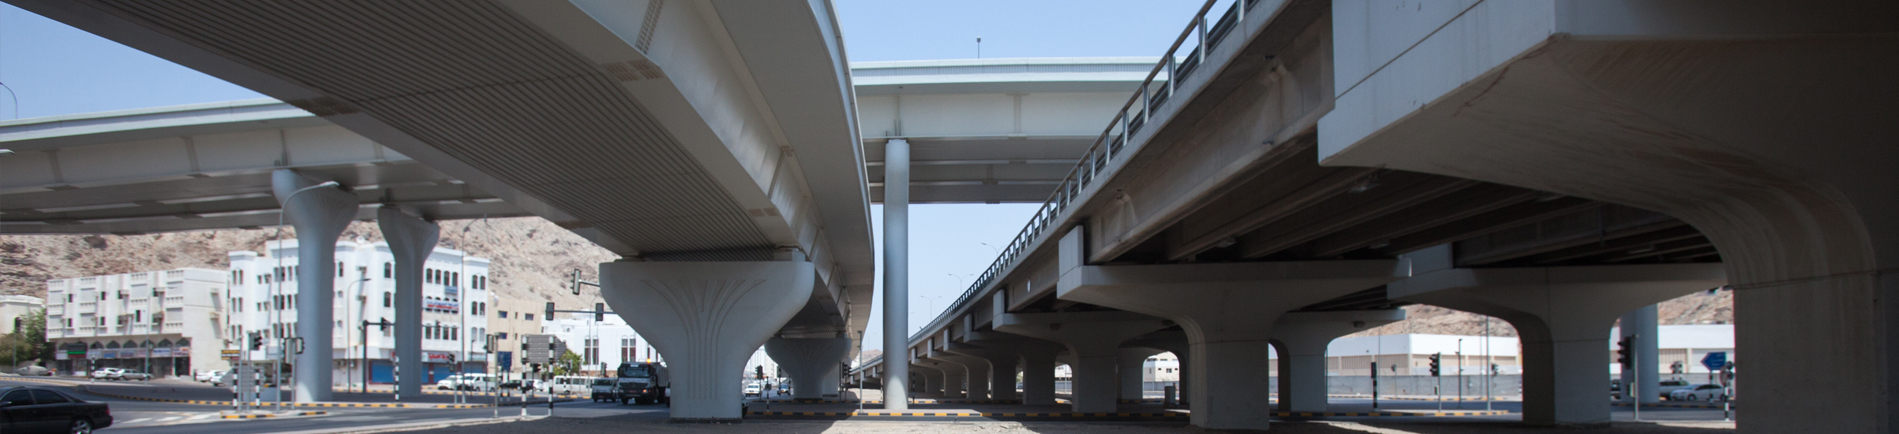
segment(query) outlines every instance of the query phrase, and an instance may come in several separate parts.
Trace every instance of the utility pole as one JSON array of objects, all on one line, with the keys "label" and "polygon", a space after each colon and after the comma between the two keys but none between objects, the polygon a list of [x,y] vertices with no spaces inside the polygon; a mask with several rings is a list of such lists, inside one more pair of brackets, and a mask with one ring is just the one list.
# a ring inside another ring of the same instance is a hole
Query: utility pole
[{"label": "utility pole", "polygon": [[1463,338],[1458,338],[1456,354],[1458,358],[1458,370],[1457,375],[1458,389],[1457,394],[1458,404],[1457,406],[1460,410],[1463,406],[1462,401],[1464,391],[1463,366],[1464,359],[1461,352]]}]

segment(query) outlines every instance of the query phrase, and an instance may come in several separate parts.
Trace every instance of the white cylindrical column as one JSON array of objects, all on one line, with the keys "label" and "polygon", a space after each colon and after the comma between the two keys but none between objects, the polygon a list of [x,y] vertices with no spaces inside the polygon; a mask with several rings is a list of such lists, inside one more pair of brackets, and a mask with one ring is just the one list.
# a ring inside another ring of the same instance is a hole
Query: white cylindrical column
[{"label": "white cylindrical column", "polygon": [[[884,267],[883,280],[885,292],[883,311],[884,319],[885,379],[909,379],[909,361],[907,357],[891,357],[891,349],[908,349],[908,264],[907,260],[909,183],[909,147],[906,139],[892,139],[886,142],[885,161],[883,244]],[[906,410],[909,396],[908,381],[884,381],[884,409],[893,410]]]},{"label": "white cylindrical column", "polygon": [[[1636,357],[1634,371],[1626,370],[1621,373],[1624,390],[1637,390],[1628,387],[1632,384],[1639,384],[1640,395],[1628,394],[1640,397],[1642,403],[1656,403],[1660,401],[1659,386],[1659,367],[1658,318],[1656,305],[1649,305],[1631,311],[1620,318],[1619,335],[1624,336],[1636,336],[1633,352]],[[1624,402],[1629,399],[1625,395]]]},{"label": "white cylindrical column", "polygon": [[378,225],[391,250],[395,283],[394,304],[394,318],[389,319],[395,323],[394,340],[394,355],[397,360],[396,394],[398,399],[413,399],[421,396],[425,371],[422,354],[422,280],[425,260],[431,254],[439,239],[439,225],[404,213],[390,207],[378,209]]},{"label": "white cylindrical column", "polygon": [[302,189],[320,184],[290,170],[278,170],[273,173],[272,187],[289,222],[294,226],[298,240],[297,282],[300,288],[295,296],[297,312],[296,335],[304,344],[302,353],[295,355],[296,365],[294,372],[294,399],[300,402],[327,401],[332,398],[333,345],[335,285],[335,242],[357,213],[359,201],[356,195],[332,188],[316,188],[297,193]]}]

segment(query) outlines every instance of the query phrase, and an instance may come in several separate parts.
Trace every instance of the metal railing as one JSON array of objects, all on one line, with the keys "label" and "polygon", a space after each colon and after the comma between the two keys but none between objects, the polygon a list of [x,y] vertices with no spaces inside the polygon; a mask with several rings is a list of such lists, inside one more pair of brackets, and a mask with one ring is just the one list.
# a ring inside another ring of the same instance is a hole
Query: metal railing
[{"label": "metal railing", "polygon": [[[1195,15],[1191,23],[1174,42],[1142,83],[1076,165],[1064,178],[1023,229],[1001,250],[999,255],[958,299],[948,305],[930,324],[940,323],[951,313],[966,307],[976,295],[1002,277],[1014,262],[1030,252],[1031,243],[1052,227],[1060,225],[1058,219],[1087,187],[1091,186],[1108,166],[1124,157],[1123,149],[1132,139],[1132,135],[1148,124],[1154,111],[1164,106],[1181,83],[1204,63],[1205,52],[1223,42],[1244,20],[1245,13],[1258,0],[1234,0],[1219,18],[1210,22],[1206,14],[1221,0],[1208,0]],[[1182,54],[1183,45],[1191,41],[1195,43]],[[922,335],[921,330],[910,337],[913,341]]]}]

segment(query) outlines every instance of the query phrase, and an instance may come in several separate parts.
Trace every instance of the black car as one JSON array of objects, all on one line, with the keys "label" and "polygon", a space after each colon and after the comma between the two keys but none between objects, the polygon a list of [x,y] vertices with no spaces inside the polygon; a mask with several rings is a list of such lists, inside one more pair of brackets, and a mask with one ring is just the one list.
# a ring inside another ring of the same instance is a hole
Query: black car
[{"label": "black car", "polygon": [[51,389],[38,387],[0,387],[0,433],[89,433],[96,429],[110,426],[113,421],[107,404],[85,401],[66,393]]}]

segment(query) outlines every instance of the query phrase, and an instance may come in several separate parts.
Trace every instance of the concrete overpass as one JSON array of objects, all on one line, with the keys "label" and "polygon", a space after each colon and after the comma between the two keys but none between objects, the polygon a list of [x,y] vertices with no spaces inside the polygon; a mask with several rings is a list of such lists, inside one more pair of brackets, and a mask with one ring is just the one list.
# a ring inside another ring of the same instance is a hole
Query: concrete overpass
[{"label": "concrete overpass", "polygon": [[[847,61],[828,2],[489,2],[441,4],[318,2],[215,5],[197,3],[21,0],[12,4],[268,95],[369,140],[339,163],[345,167],[412,161],[429,168],[408,180],[465,186],[464,206],[382,206],[375,212],[399,257],[430,249],[437,229],[425,219],[469,217],[481,202],[499,199],[496,211],[545,217],[627,258],[603,266],[603,296],[635,326],[675,364],[675,418],[737,418],[736,372],[746,355],[769,339],[791,339],[797,345],[827,347],[861,333],[870,301],[872,263],[866,185]],[[328,249],[342,223],[362,217],[361,204],[381,188],[360,170],[300,167],[294,146],[270,175],[274,194],[297,225],[305,263],[299,286],[329,287]],[[305,290],[296,304],[307,309],[298,336],[328,342],[328,296]],[[297,370],[298,400],[326,399],[329,370]],[[156,175],[194,178],[214,155],[196,154],[195,167],[152,168]],[[400,303],[419,307],[416,285],[399,281]],[[301,354],[299,364],[329,365],[328,351]],[[396,261],[402,276],[420,277],[414,258]],[[397,334],[417,342],[415,324],[401,324]],[[744,321],[703,312],[742,309]],[[100,210],[51,208],[80,218]],[[393,150],[383,155],[361,155],[361,148]],[[323,181],[338,181],[342,189],[314,188]],[[415,393],[414,379],[404,379],[403,392]],[[148,223],[142,230],[185,228]],[[689,297],[693,302],[668,304],[667,297]],[[79,195],[54,189],[48,197]],[[265,176],[252,172],[251,189]]]},{"label": "concrete overpass", "polygon": [[[1610,326],[1619,318],[1635,330],[1652,327],[1654,302],[1735,283],[1742,326],[1741,346],[1750,356],[1750,397],[1773,394],[1740,424],[1745,432],[1780,432],[1821,426],[1851,432],[1890,432],[1890,385],[1847,374],[1815,382],[1796,372],[1797,359],[1823,353],[1832,372],[1877,372],[1890,377],[1889,341],[1860,331],[1880,329],[1891,314],[1873,307],[1887,280],[1877,222],[1890,217],[1874,199],[1892,184],[1876,173],[1896,159],[1873,143],[1893,111],[1876,102],[1895,88],[1874,78],[1892,69],[1867,63],[1894,49],[1893,8],[1867,4],[1763,7],[1701,2],[1450,2],[1399,8],[1382,1],[1257,1],[1213,8],[1190,26],[1153,74],[1171,82],[1143,84],[1003,255],[942,315],[857,374],[910,385],[905,365],[927,366],[926,393],[967,397],[977,386],[936,385],[966,377],[1001,384],[1022,366],[1025,403],[1052,403],[1050,371],[1057,353],[1074,357],[1076,410],[1108,411],[1117,395],[1116,363],[1134,348],[1170,349],[1182,356],[1194,424],[1209,428],[1266,428],[1264,380],[1248,373],[1273,350],[1289,365],[1280,384],[1283,410],[1324,409],[1323,369],[1299,363],[1331,338],[1397,319],[1391,308],[1415,302],[1503,317],[1521,331],[1525,347],[1525,422],[1540,425],[1602,425],[1610,419],[1602,392]],[[1798,127],[1762,118],[1785,102],[1806,122]],[[1857,396],[1845,421],[1829,390]],[[1756,68],[1781,54],[1798,61]],[[990,398],[1016,398],[992,386]],[[1793,146],[1816,137],[1827,146]]]}]

